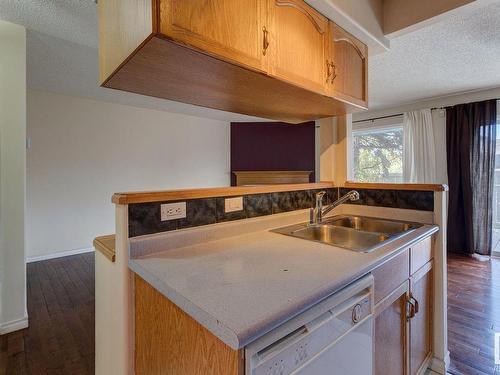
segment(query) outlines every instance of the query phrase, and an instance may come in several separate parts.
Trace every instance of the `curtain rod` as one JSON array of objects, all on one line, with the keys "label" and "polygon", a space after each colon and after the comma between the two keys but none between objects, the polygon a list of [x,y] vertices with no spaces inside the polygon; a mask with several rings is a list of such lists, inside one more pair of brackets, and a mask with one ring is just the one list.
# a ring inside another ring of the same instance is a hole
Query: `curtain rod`
[{"label": "curtain rod", "polygon": [[[357,123],[370,121],[373,122],[377,120],[379,120],[389,118],[402,116],[405,114],[403,113],[399,113],[397,114],[389,115],[372,118],[361,120],[354,121],[351,123]],[[432,107],[431,110],[443,109],[446,107]]]}]

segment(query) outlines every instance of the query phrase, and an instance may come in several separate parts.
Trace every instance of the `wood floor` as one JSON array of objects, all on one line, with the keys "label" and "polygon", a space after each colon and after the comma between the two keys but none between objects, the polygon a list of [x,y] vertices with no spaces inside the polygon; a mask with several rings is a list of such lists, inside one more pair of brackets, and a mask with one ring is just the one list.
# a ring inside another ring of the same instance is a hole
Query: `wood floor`
[{"label": "wood floor", "polygon": [[[0,337],[0,375],[35,374],[64,374],[73,375],[94,374],[94,254],[85,254],[75,256],[28,264],[27,272],[28,282],[28,310],[31,326],[25,330]],[[451,353],[451,374],[469,375],[500,374],[494,372],[493,349],[493,337],[495,330],[500,331],[500,259],[489,262],[478,262],[466,257],[451,256],[449,260],[449,296],[448,300],[449,332],[449,346]]]},{"label": "wood floor", "polygon": [[80,255],[27,264],[28,308],[30,328],[7,335],[0,336],[0,375],[37,374],[66,374],[77,375],[94,373],[94,253]]},{"label": "wood floor", "polygon": [[451,361],[450,373],[469,375],[500,374],[499,369],[495,373],[494,356],[494,331],[500,332],[500,260],[494,259],[490,262],[479,262],[466,257],[450,256],[448,263],[448,338]]}]

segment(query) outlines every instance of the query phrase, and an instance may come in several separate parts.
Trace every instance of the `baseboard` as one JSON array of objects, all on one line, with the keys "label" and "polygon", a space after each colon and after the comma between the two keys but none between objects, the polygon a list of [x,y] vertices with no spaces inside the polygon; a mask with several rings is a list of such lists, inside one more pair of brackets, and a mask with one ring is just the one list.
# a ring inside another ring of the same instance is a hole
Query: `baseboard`
[{"label": "baseboard", "polygon": [[448,351],[444,359],[436,358],[438,357],[433,357],[430,362],[429,369],[439,374],[446,374],[450,364],[450,352]]},{"label": "baseboard", "polygon": [[19,330],[27,328],[29,324],[28,322],[28,318],[26,315],[25,317],[20,319],[0,324],[0,335],[2,335],[10,333]]},{"label": "baseboard", "polygon": [[483,262],[488,261],[490,260],[490,256],[479,254],[477,253],[473,253],[472,255],[471,253],[471,257],[476,260]]},{"label": "baseboard", "polygon": [[81,254],[85,253],[94,252],[95,250],[92,246],[91,248],[87,248],[72,250],[55,253],[40,256],[30,257],[27,258],[26,261],[28,263],[52,259],[69,256]]}]

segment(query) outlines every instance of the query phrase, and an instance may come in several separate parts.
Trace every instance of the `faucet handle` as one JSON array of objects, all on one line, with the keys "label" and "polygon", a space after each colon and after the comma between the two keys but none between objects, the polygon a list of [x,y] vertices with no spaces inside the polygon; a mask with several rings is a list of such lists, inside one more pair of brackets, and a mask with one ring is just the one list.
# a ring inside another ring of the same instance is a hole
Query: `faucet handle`
[{"label": "faucet handle", "polygon": [[316,208],[323,206],[322,205],[322,200],[324,196],[326,193],[326,191],[321,191],[317,193],[316,194],[316,204],[315,202]]},{"label": "faucet handle", "polygon": [[350,196],[350,200],[355,201],[360,199],[360,197],[359,192],[355,190],[350,190],[352,191],[349,191],[348,195]]}]

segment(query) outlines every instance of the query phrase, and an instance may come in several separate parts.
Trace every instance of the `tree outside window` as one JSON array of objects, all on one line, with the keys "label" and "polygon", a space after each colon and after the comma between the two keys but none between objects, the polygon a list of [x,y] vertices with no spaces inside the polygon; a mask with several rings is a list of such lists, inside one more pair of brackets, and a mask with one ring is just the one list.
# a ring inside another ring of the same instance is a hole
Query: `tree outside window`
[{"label": "tree outside window", "polygon": [[362,182],[383,182],[387,183],[403,181],[403,126],[389,128],[376,130],[362,130],[353,132],[353,152],[354,180]]}]

